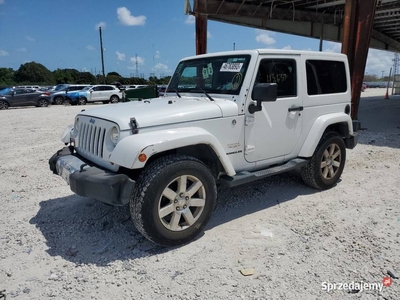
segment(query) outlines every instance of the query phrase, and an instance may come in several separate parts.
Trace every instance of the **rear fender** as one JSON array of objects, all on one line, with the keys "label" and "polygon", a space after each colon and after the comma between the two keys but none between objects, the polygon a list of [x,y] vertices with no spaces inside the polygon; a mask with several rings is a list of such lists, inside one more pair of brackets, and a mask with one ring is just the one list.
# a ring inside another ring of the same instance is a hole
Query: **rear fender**
[{"label": "rear fender", "polygon": [[349,132],[348,134],[353,135],[353,131],[352,120],[348,114],[342,113],[332,113],[334,114],[329,114],[321,116],[317,118],[312,126],[306,139],[299,153],[299,157],[311,157],[313,154],[318,144],[321,139],[323,134],[328,126],[334,124],[346,122],[348,124]]},{"label": "rear fender", "polygon": [[[227,175],[232,176],[236,174],[234,169],[223,148],[217,139],[209,132],[201,128],[193,127],[184,128],[160,130],[144,133],[135,134],[125,138],[118,142],[109,159],[112,163],[131,169],[138,169],[143,168],[150,157],[155,154],[192,145],[204,144],[210,146],[215,153],[223,167]],[[145,162],[140,162],[138,158],[139,154],[145,154],[147,158]]]}]

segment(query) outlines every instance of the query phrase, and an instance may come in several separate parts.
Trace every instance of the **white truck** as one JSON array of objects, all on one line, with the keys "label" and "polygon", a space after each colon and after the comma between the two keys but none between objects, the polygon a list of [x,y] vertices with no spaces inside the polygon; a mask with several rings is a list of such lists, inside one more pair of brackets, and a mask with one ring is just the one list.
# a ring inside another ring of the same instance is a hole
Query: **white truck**
[{"label": "white truck", "polygon": [[345,165],[346,149],[353,149],[357,143],[357,137],[350,114],[351,108],[351,89],[348,63],[345,55],[329,53],[264,49],[262,50],[232,51],[188,57],[179,62],[163,97],[82,110],[76,117],[74,125],[67,127],[61,139],[67,145],[49,159],[50,169],[64,179],[69,184],[72,191],[81,196],[90,197],[111,205],[129,205],[134,224],[143,235],[154,243],[165,246],[179,245],[190,241],[203,230],[213,211],[217,198],[217,184],[224,184],[231,187],[297,168],[306,184],[317,189],[327,189],[336,185]]}]

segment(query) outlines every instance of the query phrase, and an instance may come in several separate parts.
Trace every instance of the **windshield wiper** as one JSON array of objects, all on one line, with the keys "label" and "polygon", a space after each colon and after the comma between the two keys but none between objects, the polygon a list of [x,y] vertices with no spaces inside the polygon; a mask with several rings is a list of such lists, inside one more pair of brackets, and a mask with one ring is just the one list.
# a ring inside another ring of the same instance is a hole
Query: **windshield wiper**
[{"label": "windshield wiper", "polygon": [[199,88],[194,90],[190,90],[190,92],[193,92],[200,91],[202,92],[210,99],[208,100],[215,101],[203,88],[199,87]]},{"label": "windshield wiper", "polygon": [[175,92],[180,99],[181,97],[181,96],[177,90],[175,88],[174,90]]},{"label": "windshield wiper", "polygon": [[172,92],[173,90],[180,99],[181,97],[181,96],[178,91],[179,90],[176,89],[172,90],[166,90],[165,93]]}]

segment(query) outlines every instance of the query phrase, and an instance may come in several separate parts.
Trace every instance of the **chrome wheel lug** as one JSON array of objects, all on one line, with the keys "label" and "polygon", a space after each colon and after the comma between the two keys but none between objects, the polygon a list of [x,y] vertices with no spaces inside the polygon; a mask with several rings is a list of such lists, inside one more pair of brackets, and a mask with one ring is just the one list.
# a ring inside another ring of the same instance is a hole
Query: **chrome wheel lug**
[{"label": "chrome wheel lug", "polygon": [[178,200],[176,199],[175,198],[174,203],[178,203]]},{"label": "chrome wheel lug", "polygon": [[186,209],[187,206],[185,205],[184,204],[183,209]]},{"label": "chrome wheel lug", "polygon": [[186,195],[185,200],[189,200],[189,196],[187,196]]},{"label": "chrome wheel lug", "polygon": [[177,205],[176,210],[179,211],[180,209],[179,205],[178,207]]}]

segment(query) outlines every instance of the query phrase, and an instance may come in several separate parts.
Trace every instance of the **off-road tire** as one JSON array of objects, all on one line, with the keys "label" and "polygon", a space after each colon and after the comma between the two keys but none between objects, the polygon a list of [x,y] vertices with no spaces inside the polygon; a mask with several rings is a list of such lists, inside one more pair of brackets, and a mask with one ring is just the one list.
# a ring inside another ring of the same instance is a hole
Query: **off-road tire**
[{"label": "off-road tire", "polygon": [[[189,156],[181,155],[169,155],[158,159],[149,164],[139,176],[132,194],[130,202],[130,211],[135,226],[146,238],[155,243],[164,246],[175,246],[185,244],[201,233],[210,218],[215,206],[217,195],[217,191],[215,180],[207,166],[197,159]],[[186,200],[185,194],[190,196],[186,206],[176,207]],[[179,180],[185,183],[184,194],[179,187]],[[196,182],[196,188],[193,190],[194,194],[190,195],[188,186],[194,187]],[[164,194],[168,191],[172,191],[172,198],[168,199]],[[173,221],[175,217],[179,221],[175,222],[185,227],[176,226]],[[163,209],[168,211],[165,216],[161,216]],[[201,197],[205,196],[201,206],[197,201],[204,198]],[[188,217],[193,217],[191,226]],[[199,180],[190,182],[189,181],[194,178]],[[168,224],[168,217],[171,222]],[[176,186],[176,192],[173,190]],[[193,205],[196,201],[197,205]]]},{"label": "off-road tire", "polygon": [[329,132],[324,135],[307,165],[301,169],[301,175],[304,182],[309,186],[318,189],[323,190],[331,188],[336,185],[344,169],[346,157],[346,148],[343,139],[335,132]]}]

